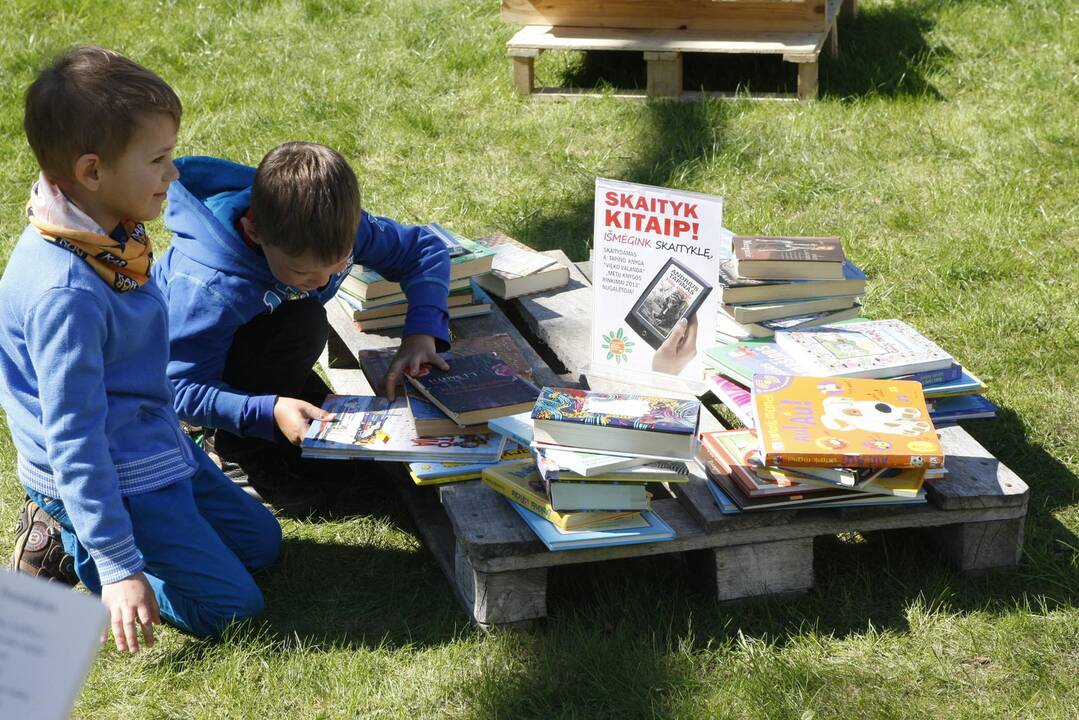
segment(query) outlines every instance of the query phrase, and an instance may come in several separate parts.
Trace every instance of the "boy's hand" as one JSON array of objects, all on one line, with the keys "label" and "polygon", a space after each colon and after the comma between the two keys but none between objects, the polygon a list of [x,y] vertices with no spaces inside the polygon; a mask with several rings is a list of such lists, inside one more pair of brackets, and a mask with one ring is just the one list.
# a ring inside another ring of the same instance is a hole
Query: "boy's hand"
[{"label": "boy's hand", "polygon": [[334,415],[312,404],[297,398],[278,397],[273,410],[276,425],[289,442],[295,445],[300,445],[308,430],[311,420],[332,420]]},{"label": "boy's hand", "polygon": [[449,364],[436,353],[436,342],[433,336],[421,334],[407,336],[403,339],[395,357],[386,374],[384,384],[386,397],[392,402],[395,397],[396,386],[401,377],[402,372],[413,374],[417,373],[423,364],[430,364],[442,370],[449,370]]},{"label": "boy's hand", "polygon": [[[135,653],[139,651],[138,628],[141,624],[146,646],[154,645],[153,624],[160,624],[159,606],[151,588],[143,573],[139,572],[118,582],[107,584],[102,587],[101,599],[109,615],[111,628],[118,651]],[[103,643],[107,638],[107,633],[102,638]]]}]

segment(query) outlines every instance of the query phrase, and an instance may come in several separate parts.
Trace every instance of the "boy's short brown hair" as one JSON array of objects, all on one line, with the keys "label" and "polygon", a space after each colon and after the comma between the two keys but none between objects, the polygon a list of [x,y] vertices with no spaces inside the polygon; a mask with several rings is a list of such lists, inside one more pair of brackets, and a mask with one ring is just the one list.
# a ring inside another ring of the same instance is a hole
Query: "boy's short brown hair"
[{"label": "boy's short brown hair", "polygon": [[111,50],[92,46],[83,46],[64,52],[42,71],[30,86],[25,97],[24,130],[40,167],[48,176],[70,180],[76,159],[85,154],[94,153],[107,162],[121,156],[142,117],[155,112],[169,115],[179,127],[183,106],[172,88],[153,72]]},{"label": "boy's short brown hair", "polygon": [[275,148],[264,157],[257,169],[252,192],[252,212],[259,241],[278,248],[292,257],[310,254],[327,263],[339,262],[354,245],[361,212],[360,192],[355,174],[345,159],[333,149],[315,143],[289,142]]}]

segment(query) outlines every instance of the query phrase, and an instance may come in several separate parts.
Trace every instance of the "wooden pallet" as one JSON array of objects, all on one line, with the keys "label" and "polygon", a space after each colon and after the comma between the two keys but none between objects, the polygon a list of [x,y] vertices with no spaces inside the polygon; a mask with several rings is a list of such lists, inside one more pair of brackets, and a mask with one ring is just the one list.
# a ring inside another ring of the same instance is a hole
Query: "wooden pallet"
[{"label": "wooden pallet", "polygon": [[[655,501],[654,510],[678,532],[670,542],[549,553],[503,498],[478,481],[430,488],[416,488],[403,471],[397,473],[396,486],[420,532],[471,619],[482,628],[523,626],[546,616],[547,569],[557,566],[672,553],[690,553],[697,561],[691,567],[704,567],[719,602],[739,601],[772,594],[809,591],[813,586],[813,537],[849,532],[900,529],[928,530],[960,571],[970,573],[1015,566],[1019,561],[1029,492],[1025,483],[958,426],[941,430],[949,476],[926,486],[933,504],[921,506],[805,510],[721,515],[701,479],[670,487],[675,497]],[[591,305],[591,285],[579,267],[571,267],[571,283],[566,288],[510,301],[504,306],[525,331],[523,336],[497,307],[491,316],[454,321],[456,335],[510,332],[532,366],[537,383],[571,385],[581,377]],[[367,392],[367,384],[359,370],[333,367],[354,359],[359,350],[396,344],[393,335],[360,334],[335,302],[326,306],[335,335],[323,364],[336,391]],[[532,348],[533,344],[570,372],[556,375]]]},{"label": "wooden pallet", "polygon": [[[827,41],[832,55],[838,54],[837,19],[841,5],[854,13],[857,0],[821,0],[701,2],[620,0],[604,3],[579,3],[563,0],[541,3],[530,0],[503,0],[503,18],[508,22],[530,22],[507,43],[515,88],[520,95],[561,100],[597,95],[554,88],[535,88],[534,61],[544,50],[614,50],[643,52],[647,67],[646,92],[642,93],[614,93],[620,97],[696,99],[703,93],[683,91],[683,53],[773,54],[799,66],[797,95],[757,94],[755,98],[811,100],[818,96],[819,54]],[[730,93],[711,92],[703,95],[729,97]]]}]

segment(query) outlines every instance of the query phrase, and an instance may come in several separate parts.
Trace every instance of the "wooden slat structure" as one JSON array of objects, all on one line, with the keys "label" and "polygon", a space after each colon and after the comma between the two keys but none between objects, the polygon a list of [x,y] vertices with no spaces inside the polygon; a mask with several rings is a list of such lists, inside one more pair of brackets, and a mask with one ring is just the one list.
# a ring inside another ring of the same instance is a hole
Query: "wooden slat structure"
[{"label": "wooden slat structure", "polygon": [[585,3],[574,0],[502,0],[502,20],[527,25],[508,42],[515,86],[520,94],[562,100],[582,94],[534,86],[534,61],[543,50],[614,50],[643,52],[647,67],[646,94],[622,93],[618,95],[690,99],[700,94],[683,92],[682,53],[773,54],[798,65],[798,99],[807,100],[817,97],[818,57],[828,39],[832,53],[839,53],[836,21],[841,5],[853,13],[856,0],[802,0],[610,0]]},{"label": "wooden slat structure", "polygon": [[[1016,566],[1020,558],[1029,491],[1026,484],[960,427],[941,429],[949,476],[929,483],[930,505],[777,511],[721,515],[701,477],[669,488],[674,497],[654,501],[654,510],[677,531],[670,542],[556,552],[549,552],[501,496],[477,481],[427,488],[416,488],[401,467],[394,482],[420,532],[472,620],[481,627],[518,627],[545,617],[548,567],[672,553],[691,553],[710,578],[718,601],[731,602],[780,593],[803,592],[813,587],[813,537],[858,531],[927,528],[959,571],[973,573]],[[583,372],[590,330],[591,286],[585,268],[573,267],[568,287],[509,301],[503,306],[519,325],[518,329],[497,306],[490,316],[454,321],[450,326],[456,336],[509,333],[531,364],[537,384],[572,385],[577,378],[588,382]],[[396,345],[393,335],[361,334],[336,302],[327,306],[335,336],[322,362],[337,392],[367,392],[367,384],[354,362],[359,350]],[[563,371],[559,376],[533,348],[533,343]],[[709,416],[701,424],[715,426],[719,421]]]}]

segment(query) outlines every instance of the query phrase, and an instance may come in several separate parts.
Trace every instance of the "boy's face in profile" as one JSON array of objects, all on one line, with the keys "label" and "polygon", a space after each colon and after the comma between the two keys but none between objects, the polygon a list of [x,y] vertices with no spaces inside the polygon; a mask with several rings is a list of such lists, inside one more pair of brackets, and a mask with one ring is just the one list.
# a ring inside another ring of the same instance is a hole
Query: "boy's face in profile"
[{"label": "boy's face in profile", "polygon": [[180,176],[172,160],[178,129],[171,116],[154,112],[140,119],[135,132],[121,155],[109,161],[100,160],[98,166],[98,185],[95,195],[95,203],[100,209],[101,218],[95,217],[105,231],[111,231],[114,226],[124,220],[146,221],[156,218],[160,214],[169,184]]}]

